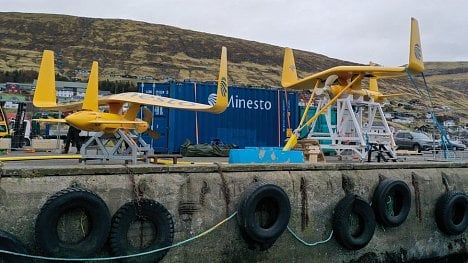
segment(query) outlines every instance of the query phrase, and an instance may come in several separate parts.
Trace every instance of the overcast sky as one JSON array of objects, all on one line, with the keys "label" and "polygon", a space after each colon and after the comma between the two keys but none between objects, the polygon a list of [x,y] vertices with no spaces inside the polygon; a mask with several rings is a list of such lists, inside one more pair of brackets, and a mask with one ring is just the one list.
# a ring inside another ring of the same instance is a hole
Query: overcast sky
[{"label": "overcast sky", "polygon": [[410,16],[419,19],[424,59],[428,61],[468,61],[468,2],[461,0],[432,0],[428,1],[388,0],[216,0],[75,0],[1,0],[0,11],[11,12],[49,13],[101,18],[115,18],[135,20],[158,24],[162,24],[211,33],[315,52],[331,57],[365,64],[371,61],[390,66],[407,64],[410,24]]}]

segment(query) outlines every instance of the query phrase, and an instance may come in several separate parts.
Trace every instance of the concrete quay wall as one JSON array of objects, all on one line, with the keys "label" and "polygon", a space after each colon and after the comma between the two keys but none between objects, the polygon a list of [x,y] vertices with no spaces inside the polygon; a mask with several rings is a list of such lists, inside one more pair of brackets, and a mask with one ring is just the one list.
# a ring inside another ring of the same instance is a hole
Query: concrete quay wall
[{"label": "concrete quay wall", "polygon": [[[239,232],[236,217],[201,238],[170,250],[161,262],[387,262],[394,262],[439,257],[451,254],[468,253],[467,236],[466,231],[460,235],[450,236],[443,234],[437,227],[435,220],[435,204],[440,195],[450,190],[468,191],[468,163],[372,163],[370,164],[232,165],[225,164],[160,166],[148,165],[90,165],[55,167],[33,167],[13,169],[1,168],[0,191],[0,229],[12,233],[23,242],[31,254],[39,254],[34,239],[34,224],[39,211],[51,195],[70,186],[79,186],[95,192],[105,201],[112,216],[123,204],[134,199],[134,184],[142,192],[144,198],[154,199],[165,206],[172,215],[175,225],[174,243],[187,239],[210,228],[236,211],[241,195],[248,185],[256,181],[271,182],[283,188],[289,196],[292,211],[289,226],[298,236],[308,242],[313,242],[327,239],[332,229],[332,216],[335,205],[348,193],[357,194],[370,203],[375,189],[381,179],[390,178],[402,180],[409,186],[411,193],[411,207],[407,220],[396,228],[387,228],[377,225],[373,238],[365,248],[353,251],[345,249],[333,238],[328,242],[315,246],[306,246],[297,241],[288,231],[284,232],[271,248],[265,251],[249,250]],[[100,256],[110,255],[106,245]]]}]

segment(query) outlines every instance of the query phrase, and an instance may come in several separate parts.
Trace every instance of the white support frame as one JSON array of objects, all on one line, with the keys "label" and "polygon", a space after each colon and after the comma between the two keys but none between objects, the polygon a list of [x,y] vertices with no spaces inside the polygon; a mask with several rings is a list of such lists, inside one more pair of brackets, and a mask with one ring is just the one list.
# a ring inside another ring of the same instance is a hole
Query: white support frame
[{"label": "white support frame", "polygon": [[[356,99],[351,94],[341,98],[336,101],[337,120],[336,126],[331,124],[331,107],[324,113],[329,132],[314,132],[318,118],[309,127],[311,128],[306,138],[321,140],[331,140],[332,144],[321,144],[322,149],[334,149],[339,157],[346,151],[352,151],[362,161],[367,159],[369,150],[372,145],[378,145],[379,150],[383,150],[387,152],[391,158],[396,158],[396,147],[392,133],[385,118],[381,105],[372,99],[366,100],[361,96]],[[373,132],[371,131],[374,126],[376,117],[380,119],[384,128],[384,132]],[[329,100],[327,97],[319,101],[316,112],[318,112]],[[367,115],[367,121],[362,117]]]}]

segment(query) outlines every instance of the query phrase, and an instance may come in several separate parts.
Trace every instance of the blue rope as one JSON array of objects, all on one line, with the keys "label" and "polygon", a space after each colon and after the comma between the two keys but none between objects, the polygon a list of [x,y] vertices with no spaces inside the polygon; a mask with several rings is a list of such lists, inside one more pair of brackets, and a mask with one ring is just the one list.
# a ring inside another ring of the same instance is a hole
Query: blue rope
[{"label": "blue rope", "polygon": [[[152,254],[169,249],[180,246],[199,238],[211,232],[226,222],[230,220],[237,215],[237,211],[231,215],[212,227],[205,231],[197,235],[185,240],[172,245],[157,249],[153,250],[130,255],[116,256],[112,257],[94,258],[62,258],[39,256],[35,255],[31,255],[20,253],[4,250],[0,250],[0,254],[7,254],[22,257],[34,259],[53,261],[64,261],[68,262],[72,261],[76,262],[89,261],[107,261],[123,259],[144,256]],[[326,240],[318,241],[313,243],[309,243],[300,238],[297,234],[293,232],[291,228],[287,226],[288,231],[299,241],[306,246],[314,246],[325,243],[331,240],[333,236],[333,229],[329,236]]]},{"label": "blue rope", "polygon": [[333,236],[333,229],[331,232],[329,236],[326,240],[318,241],[313,243],[309,243],[300,238],[297,234],[293,232],[291,228],[288,225],[287,227],[288,231],[299,241],[304,245],[307,246],[314,246],[325,243],[329,241],[330,241]]},{"label": "blue rope", "polygon": [[[441,149],[443,150],[444,154],[444,158],[447,159],[449,158],[447,151],[451,144],[447,136],[446,130],[445,129],[438,121],[434,114],[434,105],[432,99],[432,97],[429,91],[429,88],[426,81],[424,73],[421,73],[426,91],[428,97],[430,102],[430,111],[431,117],[434,123],[439,131],[441,135]],[[410,71],[406,68],[406,72],[410,80],[415,87],[419,95],[423,98],[425,97],[419,88],[419,87],[416,82],[413,78]]]},{"label": "blue rope", "polygon": [[[445,156],[447,159],[446,153],[447,148],[453,146],[447,136],[446,130],[445,129],[437,120],[434,115],[433,111],[432,110],[431,115],[436,124],[438,128],[441,133],[441,143],[443,144],[444,154],[444,158]],[[425,76],[423,73],[421,73],[426,90],[433,110],[434,107],[432,97],[430,94],[428,86],[426,81]]]},{"label": "blue rope", "polygon": [[35,259],[39,259],[51,261],[106,261],[122,259],[137,257],[144,256],[156,253],[161,251],[180,246],[187,243],[199,238],[209,233],[234,217],[238,213],[234,211],[234,213],[214,226],[203,232],[197,235],[185,240],[172,245],[157,249],[130,255],[116,256],[112,257],[96,258],[63,258],[49,257],[30,255],[8,251],[6,250],[0,250],[0,254],[2,253],[17,256]]}]

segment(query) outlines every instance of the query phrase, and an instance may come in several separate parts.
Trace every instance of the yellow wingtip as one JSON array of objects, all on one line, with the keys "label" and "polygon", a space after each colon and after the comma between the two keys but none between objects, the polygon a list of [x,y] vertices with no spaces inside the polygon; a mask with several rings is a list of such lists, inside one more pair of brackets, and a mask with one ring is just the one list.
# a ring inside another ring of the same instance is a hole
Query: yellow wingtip
[{"label": "yellow wingtip", "polygon": [[217,88],[217,96],[215,104],[209,110],[209,112],[214,113],[220,113],[224,112],[227,108],[228,104],[228,84],[227,61],[227,48],[223,46],[222,48],[220,66],[218,81]]},{"label": "yellow wingtip", "polygon": [[91,70],[87,86],[82,108],[83,110],[98,111],[98,62],[94,61],[93,61]]},{"label": "yellow wingtip", "polygon": [[33,101],[33,105],[37,107],[52,107],[56,106],[56,96],[55,75],[54,56],[54,52],[50,50],[44,50],[39,71],[38,78],[34,94]]},{"label": "yellow wingtip", "polygon": [[288,87],[298,81],[297,72],[295,64],[295,58],[294,60],[293,50],[290,48],[285,48],[283,65],[282,74],[282,78],[281,83],[284,88]]},{"label": "yellow wingtip", "polygon": [[424,64],[423,59],[422,48],[420,38],[419,26],[418,22],[415,18],[411,18],[411,22],[410,45],[410,51],[409,58],[408,69],[414,73],[420,73],[424,71]]}]

